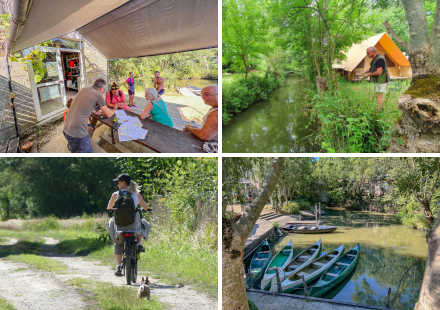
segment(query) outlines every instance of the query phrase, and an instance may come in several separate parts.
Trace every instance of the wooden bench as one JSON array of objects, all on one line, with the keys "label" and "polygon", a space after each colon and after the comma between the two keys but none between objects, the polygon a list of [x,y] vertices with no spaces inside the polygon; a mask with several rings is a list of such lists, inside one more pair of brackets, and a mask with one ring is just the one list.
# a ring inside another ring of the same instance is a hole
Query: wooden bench
[{"label": "wooden bench", "polygon": [[319,262],[315,262],[311,264],[317,265],[323,267],[321,266],[325,266],[325,264]]},{"label": "wooden bench", "polygon": [[[139,139],[134,141],[155,151],[161,153],[206,153],[203,148],[205,141],[201,141],[190,133],[178,130],[149,119],[141,120],[138,115],[132,112],[125,111],[128,116],[137,117],[143,125],[142,128],[148,130],[148,132],[145,139]],[[92,113],[91,117],[96,121],[99,121],[110,127],[113,127],[113,118],[100,118]],[[209,142],[218,142],[216,139]],[[119,123],[116,128],[120,126]]]},{"label": "wooden bench", "polygon": [[330,276],[334,277],[338,277],[339,275],[338,274],[326,273],[324,274]]},{"label": "wooden bench", "polygon": [[339,265],[346,266],[350,266],[350,264],[343,263],[337,262],[334,264]]},{"label": "wooden bench", "polygon": [[344,254],[347,256],[352,257],[356,257],[356,255],[350,254]]}]

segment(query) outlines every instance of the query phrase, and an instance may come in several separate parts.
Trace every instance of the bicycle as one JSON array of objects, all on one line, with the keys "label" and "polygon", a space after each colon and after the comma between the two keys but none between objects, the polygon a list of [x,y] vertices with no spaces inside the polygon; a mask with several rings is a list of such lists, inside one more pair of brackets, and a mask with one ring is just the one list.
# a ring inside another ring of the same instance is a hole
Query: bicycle
[{"label": "bicycle", "polygon": [[[124,238],[123,247],[122,267],[124,276],[126,277],[127,285],[131,285],[131,283],[136,283],[137,277],[137,262],[140,258],[140,254],[137,247],[138,241],[136,237],[136,233],[140,233],[138,231],[130,230],[125,230],[121,232],[121,233]],[[137,208],[136,213],[140,211],[144,213],[147,212],[142,208]],[[151,209],[148,211],[151,212]]]}]

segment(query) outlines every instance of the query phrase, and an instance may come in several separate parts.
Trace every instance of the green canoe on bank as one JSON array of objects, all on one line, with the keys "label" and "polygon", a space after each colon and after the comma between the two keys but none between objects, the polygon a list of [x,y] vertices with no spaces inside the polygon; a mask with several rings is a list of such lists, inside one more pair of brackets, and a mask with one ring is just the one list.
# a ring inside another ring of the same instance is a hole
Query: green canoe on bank
[{"label": "green canoe on bank", "polygon": [[341,256],[338,260],[325,271],[317,283],[313,286],[309,288],[310,296],[316,297],[320,297],[324,295],[330,291],[343,281],[354,269],[358,261],[359,257],[360,248],[359,243],[354,248],[345,254]]},{"label": "green canoe on bank", "polygon": [[265,271],[263,278],[261,282],[261,289],[265,290],[269,290],[271,286],[272,281],[272,277],[276,277],[276,271],[271,269],[274,267],[278,267],[279,272],[288,265],[287,264],[291,261],[293,254],[292,240],[290,240],[272,259]]}]

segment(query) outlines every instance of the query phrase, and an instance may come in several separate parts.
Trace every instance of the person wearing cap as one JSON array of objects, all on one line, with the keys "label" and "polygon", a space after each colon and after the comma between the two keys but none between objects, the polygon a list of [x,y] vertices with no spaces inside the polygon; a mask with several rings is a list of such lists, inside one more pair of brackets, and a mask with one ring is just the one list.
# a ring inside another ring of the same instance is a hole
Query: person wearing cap
[{"label": "person wearing cap", "polygon": [[107,107],[115,112],[118,108],[121,108],[128,111],[132,110],[127,106],[126,101],[126,99],[123,91],[119,90],[119,88],[118,84],[114,83],[113,84],[108,92],[107,91],[105,102],[106,100]]},{"label": "person wearing cap", "polygon": [[[145,249],[141,243],[143,237],[147,242],[150,228],[150,224],[144,219],[141,220],[139,213],[136,211],[136,218],[134,223],[123,227],[117,226],[114,222],[114,218],[111,219],[108,224],[108,229],[114,243],[114,251],[116,263],[117,264],[115,272],[115,276],[122,276],[122,269],[121,262],[122,264],[123,245],[124,239],[120,233],[125,230],[136,231],[136,237],[138,241],[138,252],[145,252]],[[116,184],[119,190],[113,193],[108,204],[107,210],[112,211],[116,201],[119,196],[119,191],[123,194],[130,194],[136,207],[139,205],[146,211],[152,211],[144,200],[139,191],[141,187],[127,174],[123,173],[113,180]]]}]

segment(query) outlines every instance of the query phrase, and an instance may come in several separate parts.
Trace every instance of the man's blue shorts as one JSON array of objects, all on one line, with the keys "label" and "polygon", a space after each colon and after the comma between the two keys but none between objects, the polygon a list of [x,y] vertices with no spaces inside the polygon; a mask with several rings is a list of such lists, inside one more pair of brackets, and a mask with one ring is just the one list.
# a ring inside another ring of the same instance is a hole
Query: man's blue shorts
[{"label": "man's blue shorts", "polygon": [[159,96],[160,94],[160,96],[164,94],[165,90],[163,89],[159,91],[158,94]]},{"label": "man's blue shorts", "polygon": [[68,148],[71,152],[72,153],[93,153],[93,150],[91,142],[90,136],[88,135],[82,138],[77,138],[71,137],[65,133],[63,132],[64,135],[67,140],[68,144]]}]

